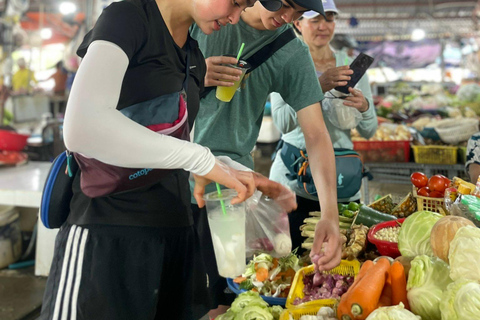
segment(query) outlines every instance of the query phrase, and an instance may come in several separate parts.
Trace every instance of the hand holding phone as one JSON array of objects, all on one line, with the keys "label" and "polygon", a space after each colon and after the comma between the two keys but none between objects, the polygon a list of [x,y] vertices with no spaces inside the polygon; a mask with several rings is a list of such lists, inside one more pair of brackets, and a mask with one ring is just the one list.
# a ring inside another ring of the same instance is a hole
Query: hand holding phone
[{"label": "hand holding phone", "polygon": [[352,87],[353,88],[363,76],[374,60],[373,58],[361,52],[356,58],[350,65],[350,69],[353,70],[353,75],[352,73],[351,78],[348,82],[347,85],[343,86],[336,87],[335,90],[346,94],[350,94],[348,88]]}]

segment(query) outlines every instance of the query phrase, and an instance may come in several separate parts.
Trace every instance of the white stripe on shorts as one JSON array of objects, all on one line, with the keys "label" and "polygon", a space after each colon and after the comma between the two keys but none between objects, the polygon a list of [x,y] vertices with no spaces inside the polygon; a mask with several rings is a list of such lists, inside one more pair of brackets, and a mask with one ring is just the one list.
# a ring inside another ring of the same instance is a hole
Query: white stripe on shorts
[{"label": "white stripe on shorts", "polygon": [[[58,288],[54,312],[52,320],[65,320],[69,318],[69,304],[71,304],[71,309],[72,313],[70,319],[76,319],[77,304],[78,296],[78,289],[80,285],[82,267],[83,263],[85,247],[88,234],[88,229],[84,229],[75,225],[72,225],[68,236],[60,281]],[[75,279],[75,283],[73,286],[73,279]]]}]

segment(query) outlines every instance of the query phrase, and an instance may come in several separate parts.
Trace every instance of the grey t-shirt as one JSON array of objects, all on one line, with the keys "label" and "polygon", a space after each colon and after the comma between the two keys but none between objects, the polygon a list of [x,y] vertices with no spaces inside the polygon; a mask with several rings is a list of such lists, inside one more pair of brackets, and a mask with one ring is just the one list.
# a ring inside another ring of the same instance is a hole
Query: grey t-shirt
[{"label": "grey t-shirt", "polygon": [[[316,76],[314,65],[307,46],[299,39],[294,39],[287,44],[251,73],[245,76],[240,89],[229,103],[219,101],[215,96],[215,90],[211,91],[206,97],[201,100],[200,109],[196,118],[194,141],[210,148],[214,155],[225,155],[249,168],[253,168],[253,160],[250,154],[257,140],[267,98],[271,92],[279,92],[287,103],[296,111],[323,100],[323,94]],[[191,30],[191,36],[198,41],[201,50],[205,58],[227,54],[236,54],[244,41],[245,45],[242,58],[246,59],[265,45],[271,42],[285,30],[292,27],[287,24],[274,31],[253,29],[241,19],[237,25],[228,25],[219,31],[207,36],[195,25]]]}]

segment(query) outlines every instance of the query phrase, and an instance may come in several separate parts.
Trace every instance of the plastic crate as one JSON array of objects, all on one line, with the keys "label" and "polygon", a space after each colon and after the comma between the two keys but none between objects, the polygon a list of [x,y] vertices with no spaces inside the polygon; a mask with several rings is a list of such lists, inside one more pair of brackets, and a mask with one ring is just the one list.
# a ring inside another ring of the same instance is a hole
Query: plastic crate
[{"label": "plastic crate", "polygon": [[363,162],[409,162],[410,156],[410,141],[404,140],[400,140],[398,141],[353,141],[353,145],[354,150],[358,152],[361,156]]},{"label": "plastic crate", "polygon": [[[305,275],[309,275],[315,272],[313,267],[315,266],[311,265],[298,270],[293,281],[291,289],[287,298],[286,305],[285,305],[287,309],[293,309],[315,307],[319,308],[324,306],[333,308],[337,303],[337,299],[327,299],[315,300],[295,305],[293,303],[296,298],[300,298],[301,299],[305,296],[303,292],[304,286],[303,279]],[[342,260],[339,266],[329,271],[324,272],[330,274],[338,274],[348,276],[355,276],[358,274],[360,267],[360,262],[357,260],[350,261]]]},{"label": "plastic crate", "polygon": [[466,162],[466,158],[467,148],[465,147],[458,147],[458,162],[462,164],[465,164]]},{"label": "plastic crate", "polygon": [[451,146],[422,146],[414,145],[412,146],[414,153],[414,159],[416,163],[431,164],[448,164],[452,165],[457,163],[457,147]]},{"label": "plastic crate", "polygon": [[311,307],[292,309],[288,309],[284,310],[279,319],[280,320],[289,320],[290,316],[295,320],[299,320],[302,316],[307,315],[316,315],[321,307],[319,306],[313,306],[315,307]]},{"label": "plastic crate", "polygon": [[413,194],[414,196],[417,200],[417,211],[423,211],[423,210],[440,213],[441,214],[445,216],[447,211],[446,210],[444,204],[444,199],[442,198],[435,198],[419,196],[416,191],[416,189],[413,185]]}]

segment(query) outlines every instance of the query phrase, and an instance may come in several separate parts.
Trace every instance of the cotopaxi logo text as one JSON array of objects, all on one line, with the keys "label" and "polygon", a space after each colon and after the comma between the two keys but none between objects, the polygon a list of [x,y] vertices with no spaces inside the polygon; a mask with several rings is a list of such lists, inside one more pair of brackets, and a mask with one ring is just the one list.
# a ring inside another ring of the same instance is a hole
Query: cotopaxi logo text
[{"label": "cotopaxi logo text", "polygon": [[140,170],[133,174],[129,176],[129,180],[132,180],[142,176],[146,176],[152,169],[146,168],[141,170]]}]

